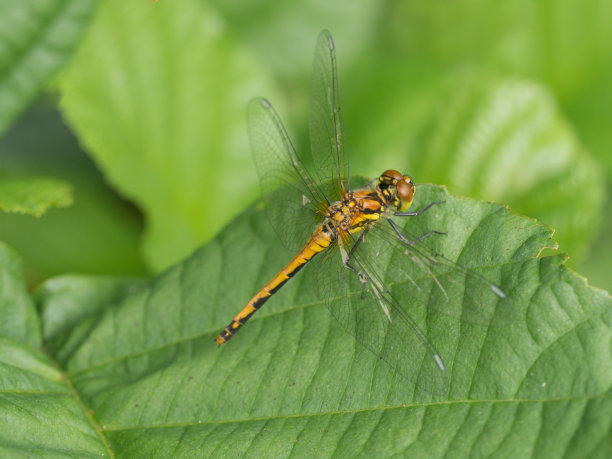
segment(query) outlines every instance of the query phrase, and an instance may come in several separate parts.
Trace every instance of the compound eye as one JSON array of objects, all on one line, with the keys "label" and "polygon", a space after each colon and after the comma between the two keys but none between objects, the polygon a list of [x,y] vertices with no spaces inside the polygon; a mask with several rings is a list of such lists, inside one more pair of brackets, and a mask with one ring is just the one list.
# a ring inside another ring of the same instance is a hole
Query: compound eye
[{"label": "compound eye", "polygon": [[396,170],[387,170],[381,175],[386,176],[397,180],[401,180],[403,177],[400,172],[399,172]]},{"label": "compound eye", "polygon": [[403,211],[409,208],[412,202],[414,195],[414,186],[410,180],[403,179],[397,183],[397,190],[400,200],[399,211]]},{"label": "compound eye", "polygon": [[415,187],[414,183],[412,179],[409,175],[406,175],[402,177],[402,180],[406,182],[411,188],[414,194]]}]

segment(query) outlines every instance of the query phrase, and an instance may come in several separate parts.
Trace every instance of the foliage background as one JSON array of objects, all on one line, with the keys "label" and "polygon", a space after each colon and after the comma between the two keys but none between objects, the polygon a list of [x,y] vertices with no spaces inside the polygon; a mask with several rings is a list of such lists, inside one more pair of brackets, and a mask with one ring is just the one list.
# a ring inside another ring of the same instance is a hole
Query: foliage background
[{"label": "foliage background", "polygon": [[[258,190],[246,135],[244,110],[251,97],[264,94],[278,109],[300,151],[307,151],[308,88],[313,46],[321,28],[330,29],[337,45],[341,98],[353,174],[373,176],[390,167],[406,170],[418,181],[445,184],[451,193],[508,204],[513,211],[533,217],[554,228],[560,251],[570,255],[569,264],[596,286],[612,289],[612,185],[612,4],[593,0],[503,1],[466,0],[446,2],[388,0],[276,2],[271,0],[179,1],[1,0],[0,11],[0,239],[21,257],[30,290],[51,277],[68,273],[139,277],[154,276],[190,255],[257,200]],[[38,353],[32,360],[39,373],[55,378],[57,371]],[[31,328],[35,315],[25,294],[19,293],[25,316],[23,330]],[[112,297],[129,283],[96,288]],[[24,333],[28,345],[36,347],[43,338]],[[8,260],[11,276],[17,277],[22,265]],[[53,281],[43,285],[43,290],[56,288]]]},{"label": "foliage background", "polygon": [[[267,1],[185,2],[180,7],[143,1],[125,5],[66,2],[61,10],[58,2],[2,2],[1,36],[7,44],[2,55],[0,169],[3,179],[56,178],[72,185],[73,206],[52,210],[40,219],[13,213],[0,214],[0,237],[22,254],[31,286],[54,274],[69,272],[139,275],[156,273],[188,255],[257,198],[258,190],[246,137],[244,106],[253,95],[266,95],[278,108],[302,151],[307,151],[308,86],[313,45],[319,29],[330,28],[338,46],[340,87],[353,172],[373,177],[386,167],[404,168],[419,182],[443,183],[454,193],[509,204],[514,211],[536,217],[555,228],[561,251],[569,253],[571,264],[598,286],[611,288],[612,247],[609,242],[609,179],[612,168],[612,90],[609,85],[612,69],[611,13],[606,2],[497,2],[494,6],[478,0],[448,3],[414,2],[303,2],[289,6]],[[522,132],[520,138],[504,137],[504,129]],[[48,43],[35,34],[44,28]]]}]

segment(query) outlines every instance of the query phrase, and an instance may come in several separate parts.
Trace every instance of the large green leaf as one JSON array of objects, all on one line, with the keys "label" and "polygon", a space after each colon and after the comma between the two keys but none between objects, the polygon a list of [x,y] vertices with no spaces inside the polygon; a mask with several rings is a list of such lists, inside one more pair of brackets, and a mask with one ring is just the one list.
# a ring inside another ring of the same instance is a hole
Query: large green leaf
[{"label": "large green leaf", "polygon": [[57,179],[42,177],[23,177],[21,178],[8,178],[0,179],[0,209],[8,212],[29,214],[39,217],[50,207],[65,207],[72,204],[72,191],[70,185]]},{"label": "large green leaf", "polygon": [[0,3],[0,133],[2,133],[44,87],[49,79],[62,67],[71,55],[73,49],[97,4],[95,0],[47,0],[37,1],[5,0]]},{"label": "large green leaf", "polygon": [[387,455],[395,454],[436,457],[444,455],[561,456],[610,455],[611,386],[612,299],[563,267],[563,257],[537,258],[542,247],[552,245],[549,229],[532,220],[514,215],[501,206],[452,197],[439,188],[425,185],[417,189],[416,209],[432,201],[447,201],[420,216],[406,221],[414,235],[433,229],[446,231],[448,236],[430,237],[423,242],[500,283],[514,303],[515,319],[510,325],[494,328],[464,322],[412,303],[410,296],[400,298],[426,325],[427,334],[446,360],[450,378],[449,393],[435,396],[412,385],[345,334],[313,293],[314,272],[307,267],[255,316],[231,342],[218,349],[213,340],[222,327],[291,256],[278,243],[261,210],[250,210],[227,227],[216,239],[148,284],[105,286],[106,308],[98,299],[96,283],[92,281],[88,293],[81,294],[88,282],[65,280],[60,289],[45,286],[37,297],[46,317],[58,318],[73,294],[83,306],[73,305],[79,319],[47,335],[47,346],[117,456],[220,456]]},{"label": "large green leaf", "polygon": [[535,217],[553,227],[562,249],[577,259],[581,258],[599,223],[604,192],[603,175],[599,167],[577,140],[569,124],[563,119],[552,96],[541,86],[521,80],[501,79],[471,75],[451,85],[430,124],[416,143],[409,170],[418,180],[445,184],[453,193],[506,203],[515,211]]},{"label": "large green leaf", "polygon": [[195,0],[182,1],[179,9],[173,2],[127,2],[112,0],[102,5],[61,86],[63,112],[88,151],[98,163],[112,185],[138,205],[146,214],[148,226],[144,242],[145,255],[150,265],[158,270],[184,257],[205,240],[213,236],[225,222],[249,201],[256,187],[245,128],[245,106],[250,98],[261,92],[263,76],[257,61],[241,48],[225,29],[223,22],[209,5]]},{"label": "large green leaf", "polygon": [[45,355],[11,339],[0,336],[0,455],[13,458],[20,457],[103,457],[109,455],[109,451],[100,433],[62,374]]}]

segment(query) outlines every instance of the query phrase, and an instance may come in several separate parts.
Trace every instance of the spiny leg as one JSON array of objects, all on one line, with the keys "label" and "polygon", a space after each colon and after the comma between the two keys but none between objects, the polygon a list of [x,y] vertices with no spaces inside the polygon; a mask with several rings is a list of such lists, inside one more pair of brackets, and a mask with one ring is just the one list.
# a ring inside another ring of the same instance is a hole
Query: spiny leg
[{"label": "spiny leg", "polygon": [[443,204],[446,202],[444,201],[441,201],[437,202],[432,202],[422,209],[418,211],[414,212],[397,212],[393,214],[396,216],[416,216],[420,215],[426,211],[433,206],[439,204]]},{"label": "spiny leg", "polygon": [[348,266],[350,269],[354,269],[353,267],[349,265],[349,262],[358,246],[362,243],[365,238],[366,235],[369,230],[369,227],[365,227],[367,228],[364,228],[359,237],[351,249],[347,257],[345,261],[344,259],[344,264]]},{"label": "spiny leg", "polygon": [[[446,235],[448,233],[432,230],[421,236],[413,240],[407,239],[395,222],[394,223],[391,219],[387,219],[393,229],[399,237],[404,244],[408,245],[412,245],[428,237],[433,234]],[[423,209],[426,210],[427,208]]]},{"label": "spiny leg", "polygon": [[[377,279],[373,278],[371,274],[368,273],[365,266],[361,266],[361,270],[351,264],[350,263],[358,246],[362,243],[369,229],[367,226],[360,235],[360,236],[344,259],[344,266],[349,269],[357,275],[361,283],[362,288],[361,295],[362,301],[365,297],[366,291],[366,287],[368,284],[368,276],[370,280],[369,284],[372,293],[377,300],[381,308],[388,319],[390,323],[392,319],[389,309],[385,303],[385,298],[383,298],[385,290],[384,286]],[[358,260],[356,261],[360,264]]]},{"label": "spiny leg", "polygon": [[364,298],[365,296],[366,279],[365,274],[360,271],[350,263],[350,261],[354,254],[356,249],[364,240],[369,228],[365,228],[362,232],[357,240],[343,261],[345,267],[349,269],[358,276],[362,285],[361,297]]}]

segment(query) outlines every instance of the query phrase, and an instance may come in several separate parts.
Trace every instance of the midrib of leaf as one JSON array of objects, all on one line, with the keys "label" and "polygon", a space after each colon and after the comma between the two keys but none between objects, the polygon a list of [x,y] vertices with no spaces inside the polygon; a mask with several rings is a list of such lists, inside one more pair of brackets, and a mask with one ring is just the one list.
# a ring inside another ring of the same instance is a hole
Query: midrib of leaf
[{"label": "midrib of leaf", "polygon": [[465,405],[513,404],[557,403],[562,402],[588,401],[599,399],[612,399],[612,393],[567,397],[558,397],[538,399],[505,399],[477,400],[467,399],[430,402],[414,402],[398,405],[390,405],[360,409],[327,411],[312,413],[247,417],[232,419],[222,419],[210,421],[204,421],[177,423],[167,423],[144,426],[103,427],[100,432],[110,432],[151,429],[159,429],[211,425],[236,424],[252,422],[269,421],[280,419],[296,419],[313,418],[325,416],[345,415],[407,409]]},{"label": "midrib of leaf", "polygon": [[62,380],[65,381],[71,395],[74,399],[85,417],[97,434],[100,440],[103,444],[108,454],[108,457],[114,459],[115,456],[107,440],[99,423],[94,418],[91,411],[83,402],[67,374],[61,370],[57,363],[49,355],[49,358],[53,364],[62,375]]}]

